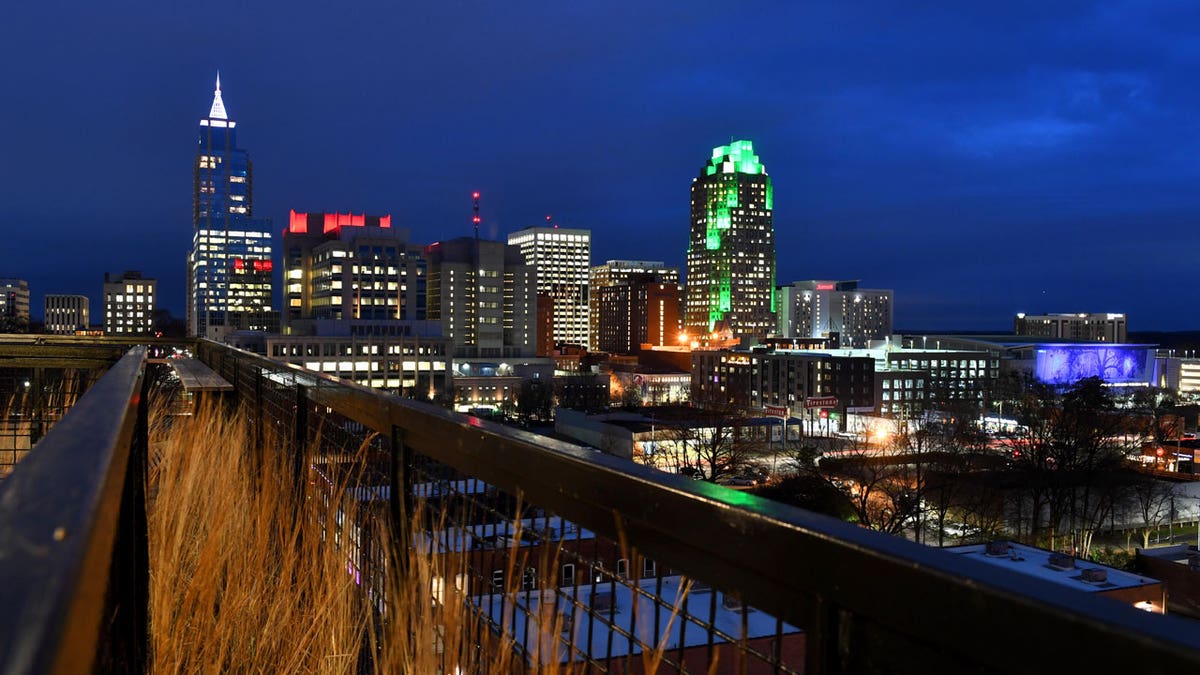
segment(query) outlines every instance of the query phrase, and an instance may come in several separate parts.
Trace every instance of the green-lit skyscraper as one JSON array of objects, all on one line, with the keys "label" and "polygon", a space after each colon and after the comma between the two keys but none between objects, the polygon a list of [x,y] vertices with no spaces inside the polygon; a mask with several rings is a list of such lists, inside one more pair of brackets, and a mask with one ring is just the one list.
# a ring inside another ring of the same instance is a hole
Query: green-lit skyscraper
[{"label": "green-lit skyscraper", "polygon": [[688,333],[695,337],[726,327],[736,336],[764,337],[775,330],[775,281],[776,259],[773,229],[773,190],[770,178],[754,151],[752,141],[740,140],[714,149],[711,158],[693,181],[691,189],[691,227],[687,261],[685,320]]}]

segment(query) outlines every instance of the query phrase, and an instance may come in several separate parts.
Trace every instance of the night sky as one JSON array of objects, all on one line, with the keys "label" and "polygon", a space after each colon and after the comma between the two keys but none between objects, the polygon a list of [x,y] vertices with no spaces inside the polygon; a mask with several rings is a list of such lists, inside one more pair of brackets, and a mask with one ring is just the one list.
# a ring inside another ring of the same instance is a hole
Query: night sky
[{"label": "night sky", "polygon": [[545,220],[593,230],[593,264],[616,258],[663,260],[683,267],[688,235],[689,185],[716,145],[751,138],[774,183],[779,283],[816,278],[861,279],[863,287],[895,289],[898,329],[1008,329],[1016,311],[1126,311],[1133,330],[1195,328],[1196,256],[1200,241],[1200,4],[1193,2],[806,3],[422,2],[80,2],[9,2],[0,25],[0,216],[0,274],[30,280],[36,317],[46,292],[87,293],[97,304],[104,272],[138,269],[159,279],[161,304],[182,316],[197,124],[211,103],[215,71],[220,68],[225,105],[255,163],[255,213],[284,227],[288,210],[389,213],[421,243],[471,234],[471,191],[482,191],[483,236],[496,238]]}]

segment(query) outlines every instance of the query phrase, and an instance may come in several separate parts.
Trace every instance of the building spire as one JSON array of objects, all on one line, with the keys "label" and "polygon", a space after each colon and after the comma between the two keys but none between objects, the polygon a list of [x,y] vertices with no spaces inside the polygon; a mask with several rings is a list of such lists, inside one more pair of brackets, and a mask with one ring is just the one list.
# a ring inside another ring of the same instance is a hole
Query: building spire
[{"label": "building spire", "polygon": [[228,119],[223,102],[221,94],[220,77],[218,69],[216,79],[216,88],[214,93],[214,97],[210,112],[208,117],[212,119],[219,119],[224,120]]}]

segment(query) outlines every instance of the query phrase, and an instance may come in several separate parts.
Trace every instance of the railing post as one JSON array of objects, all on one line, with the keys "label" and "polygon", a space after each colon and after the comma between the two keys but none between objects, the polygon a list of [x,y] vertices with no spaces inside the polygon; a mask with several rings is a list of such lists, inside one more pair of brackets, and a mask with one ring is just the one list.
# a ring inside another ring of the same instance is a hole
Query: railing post
[{"label": "railing post", "polygon": [[256,367],[254,381],[254,412],[252,421],[254,430],[253,449],[253,455],[255,463],[255,473],[260,475],[264,464],[265,444],[265,413],[263,401],[263,384],[264,376],[261,368]]},{"label": "railing post", "polygon": [[388,498],[391,547],[396,553],[395,568],[401,583],[397,586],[402,587],[409,571],[409,560],[408,553],[411,543],[410,520],[412,516],[412,496],[413,470],[412,451],[405,446],[403,429],[393,425],[391,436],[391,452],[389,464],[389,494]]},{"label": "railing post", "polygon": [[304,494],[307,477],[307,464],[306,460],[307,452],[309,405],[306,385],[296,384],[296,405],[293,429],[293,486],[296,491],[297,501],[301,504],[300,495]]},{"label": "railing post", "polygon": [[32,385],[30,393],[32,396],[30,436],[30,447],[36,444],[44,434],[46,409],[43,390],[44,386],[44,369],[39,367],[33,369],[32,380]]}]

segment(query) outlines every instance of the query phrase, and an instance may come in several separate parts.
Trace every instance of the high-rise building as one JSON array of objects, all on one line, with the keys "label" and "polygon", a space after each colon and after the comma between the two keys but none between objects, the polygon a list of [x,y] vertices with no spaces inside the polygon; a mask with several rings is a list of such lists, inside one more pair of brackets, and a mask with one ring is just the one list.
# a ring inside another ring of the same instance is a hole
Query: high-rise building
[{"label": "high-rise building", "polygon": [[893,333],[893,290],[858,289],[858,281],[811,281],[796,281],[795,283],[777,288],[777,298],[779,309],[778,333],[783,337],[798,338],[831,338],[832,347],[851,348],[867,348],[871,341],[883,340]]},{"label": "high-rise building", "polygon": [[228,118],[223,102],[218,74],[214,97],[208,116],[200,120],[198,145],[194,164],[193,243],[188,258],[188,287],[187,318],[189,335],[207,336],[219,329],[247,327],[256,322],[230,315],[241,314],[262,315],[270,311],[272,298],[272,273],[270,220],[253,218],[253,166],[248,154],[236,144],[236,122]]},{"label": "high-rise building", "polygon": [[526,228],[509,235],[507,243],[518,247],[526,263],[534,268],[538,294],[550,295],[552,304],[553,342],[585,346],[589,346],[589,298],[590,230],[540,226]]},{"label": "high-rise building", "polygon": [[57,294],[46,294],[44,301],[44,331],[49,334],[66,335],[73,335],[80,330],[87,330],[89,326],[89,297],[81,295]]},{"label": "high-rise building", "polygon": [[754,151],[752,141],[742,140],[714,148],[711,158],[693,181],[691,189],[691,227],[687,258],[685,322],[689,333],[695,337],[728,328],[737,337],[765,337],[775,330],[775,281],[776,259],[773,226],[773,187],[765,168]]},{"label": "high-rise building", "polygon": [[679,331],[679,286],[675,283],[663,283],[657,274],[648,273],[633,276],[624,283],[601,286],[593,296],[599,306],[599,332],[595,348],[602,351],[620,354],[634,354],[640,350],[641,345],[670,346],[678,343]]},{"label": "high-rise building", "polygon": [[668,266],[662,261],[609,260],[603,264],[591,267],[589,277],[589,328],[590,344],[594,347],[598,345],[601,328],[599,296],[601,287],[627,283],[634,275],[653,274],[654,278],[662,283],[679,284],[679,267]]},{"label": "high-rise building", "polygon": [[30,293],[27,281],[15,278],[0,278],[0,333],[20,333],[27,332],[30,319]]},{"label": "high-rise building", "polygon": [[285,329],[288,333],[307,332],[297,327],[301,322],[317,320],[384,320],[426,322],[426,263],[421,246],[408,242],[408,228],[393,228],[390,215],[377,216],[343,213],[299,213],[293,210],[289,216],[289,226],[283,233]]},{"label": "high-rise building", "polygon": [[110,335],[141,335],[148,334],[152,331],[156,297],[156,279],[144,278],[139,271],[127,271],[122,274],[106,274],[103,288],[104,308],[104,332]]},{"label": "high-rise building", "polygon": [[1124,343],[1127,339],[1127,321],[1125,313],[1063,313],[1040,315],[1029,315],[1021,313],[1014,317],[1014,335],[1060,339],[1116,343]]},{"label": "high-rise building", "polygon": [[455,358],[533,357],[536,353],[536,288],[533,268],[526,265],[519,249],[501,242],[462,237],[429,245],[424,251],[428,262],[428,320],[440,322],[442,335],[455,341]]}]

